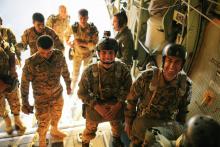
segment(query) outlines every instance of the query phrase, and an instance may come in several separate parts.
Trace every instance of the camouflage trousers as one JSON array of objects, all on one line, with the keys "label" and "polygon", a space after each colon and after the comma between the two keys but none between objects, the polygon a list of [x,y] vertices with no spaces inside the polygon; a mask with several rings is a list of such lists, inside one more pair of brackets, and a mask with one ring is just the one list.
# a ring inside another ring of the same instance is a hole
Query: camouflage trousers
[{"label": "camouflage trousers", "polygon": [[47,131],[50,125],[56,127],[58,126],[58,123],[60,119],[62,114],[63,104],[64,103],[63,98],[61,95],[58,99],[53,100],[46,103],[38,104],[35,105],[36,113],[35,115],[38,122],[38,127],[37,131],[39,134],[39,136],[46,136]]},{"label": "camouflage trousers", "polygon": [[131,134],[131,138],[130,138],[133,144],[138,144],[143,142],[146,136],[146,131],[148,131],[150,129],[155,128],[161,132],[161,134],[168,138],[168,139],[173,140],[177,139],[182,133],[184,129],[183,125],[180,125],[178,122],[170,120],[168,122],[167,120],[155,119],[144,117],[138,117],[140,118],[136,118],[133,123],[132,128]]},{"label": "camouflage trousers", "polygon": [[6,98],[10,107],[11,111],[12,114],[17,115],[20,113],[21,105],[20,106],[20,101],[19,97],[20,97],[19,93],[19,89],[18,88],[12,92],[9,93],[5,92],[0,94],[0,116],[3,117],[7,116],[8,115],[8,111],[6,109],[6,100],[5,102]]},{"label": "camouflage trousers", "polygon": [[[82,141],[85,143],[89,143],[90,141],[91,140],[95,138],[97,129],[99,123],[103,123],[101,122],[93,121],[86,119],[86,127],[83,133],[82,137]],[[122,126],[121,121],[115,120],[114,121],[110,121],[111,129],[113,136],[114,137],[120,137],[122,130]]]},{"label": "camouflage trousers", "polygon": [[73,69],[72,82],[73,86],[72,84],[72,89],[74,89],[77,84],[78,79],[81,65],[82,65],[83,60],[84,62],[83,64],[84,68],[87,67],[87,65],[91,63],[92,57],[93,56],[89,56],[85,58],[80,57],[82,56],[74,55],[73,62]]}]

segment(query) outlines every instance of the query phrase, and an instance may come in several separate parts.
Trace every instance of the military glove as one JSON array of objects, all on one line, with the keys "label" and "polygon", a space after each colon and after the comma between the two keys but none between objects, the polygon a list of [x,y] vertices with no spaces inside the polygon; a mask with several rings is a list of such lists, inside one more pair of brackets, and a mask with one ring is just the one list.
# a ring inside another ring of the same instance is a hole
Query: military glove
[{"label": "military glove", "polygon": [[33,108],[35,107],[28,105],[30,104],[26,104],[22,106],[22,112],[28,115],[31,113],[33,113]]}]

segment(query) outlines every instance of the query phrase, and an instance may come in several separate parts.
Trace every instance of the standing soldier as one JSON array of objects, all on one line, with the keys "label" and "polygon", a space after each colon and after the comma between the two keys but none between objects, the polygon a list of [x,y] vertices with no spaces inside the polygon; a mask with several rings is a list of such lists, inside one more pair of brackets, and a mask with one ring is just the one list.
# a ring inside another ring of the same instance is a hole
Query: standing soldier
[{"label": "standing soldier", "polygon": [[129,69],[131,69],[133,64],[133,62],[132,57],[133,57],[135,52],[134,49],[134,44],[133,37],[131,31],[127,26],[127,20],[128,22],[127,16],[125,12],[126,11],[122,11],[118,13],[116,13],[113,17],[113,27],[114,29],[117,33],[115,37],[119,44],[119,50],[117,54],[117,57],[123,61],[127,66],[128,64]]},{"label": "standing soldier", "polygon": [[74,36],[74,41],[72,46],[73,48],[73,66],[72,89],[74,89],[76,84],[77,84],[79,73],[80,67],[82,63],[83,60],[84,62],[84,67],[88,65],[91,61],[92,57],[92,53],[98,41],[98,31],[96,27],[93,23],[88,23],[88,12],[86,9],[83,9],[79,10],[79,22],[76,22],[73,26],[72,24],[71,30],[68,31],[69,34],[66,36],[70,36],[67,38],[67,42],[68,41],[72,33]]},{"label": "standing soldier", "polygon": [[69,27],[70,29],[70,17],[67,12],[66,6],[62,5],[60,5],[59,8],[59,14],[57,15],[53,15],[49,16],[47,20],[46,25],[47,26],[53,29],[57,34],[63,43],[64,43],[66,31],[67,31]]},{"label": "standing soldier", "polygon": [[112,129],[113,139],[113,147],[122,147],[123,145],[120,138],[122,128],[121,124],[124,117],[124,109],[125,99],[129,91],[132,81],[131,76],[129,70],[125,64],[121,62],[115,62],[115,58],[118,48],[118,44],[116,40],[111,38],[105,38],[98,44],[98,54],[100,58],[100,62],[91,65],[84,71],[81,79],[79,83],[79,87],[78,94],[79,98],[83,101],[84,105],[83,106],[84,110],[83,114],[86,119],[86,128],[83,133],[82,140],[82,147],[89,147],[89,142],[96,136],[95,134],[97,130],[98,124],[104,122],[109,121]]},{"label": "standing soldier", "polygon": [[162,70],[156,67],[152,67],[147,70],[141,74],[139,78],[134,82],[132,86],[129,94],[127,98],[127,102],[125,122],[125,130],[130,137],[132,141],[133,147],[139,147],[142,143],[145,137],[145,133],[147,129],[151,129],[153,127],[162,127],[171,131],[169,139],[176,139],[181,133],[181,124],[185,123],[186,115],[188,112],[187,107],[190,102],[191,96],[191,81],[187,76],[182,70],[183,66],[185,62],[187,53],[183,46],[175,44],[167,44],[163,50],[162,57],[163,65]]},{"label": "standing soldier", "polygon": [[29,87],[30,81],[32,84],[35,103],[34,105],[36,110],[35,114],[38,122],[38,129],[37,131],[39,135],[39,143],[40,147],[46,147],[46,134],[49,127],[51,125],[50,133],[52,137],[57,138],[63,138],[67,135],[58,129],[58,123],[60,119],[62,112],[63,104],[63,100],[62,93],[63,89],[60,83],[61,74],[65,81],[67,89],[67,94],[71,94],[71,90],[70,86],[71,80],[69,76],[69,72],[67,66],[63,53],[59,50],[53,49],[53,41],[51,37],[47,35],[44,35],[38,38],[37,43],[38,50],[36,53],[26,60],[23,70],[21,85],[22,105],[23,103],[22,110],[25,114],[33,113],[33,108],[28,101]]},{"label": "standing soldier", "polygon": [[19,93],[18,86],[19,82],[17,78],[17,76],[15,64],[15,56],[14,52],[11,51],[9,46],[5,46],[4,42],[0,35],[0,116],[4,119],[6,126],[5,130],[8,134],[12,134],[13,130],[12,127],[11,120],[8,115],[6,108],[5,98],[7,100],[11,110],[11,112],[14,116],[15,125],[15,129],[17,130],[19,135],[23,135],[26,129],[21,122],[19,114],[20,114],[20,106]]},{"label": "standing soldier", "polygon": [[17,42],[16,43],[16,38],[14,34],[10,29],[3,27],[2,28],[3,22],[2,24],[2,19],[0,16],[0,35],[2,38],[2,39],[8,43],[9,43],[9,47],[10,46],[12,51],[15,52],[18,63],[20,63],[21,57],[20,59],[21,54],[19,50],[18,50],[13,46],[15,46]]},{"label": "standing soldier", "polygon": [[54,48],[59,50],[64,51],[64,46],[62,42],[60,40],[58,36],[54,31],[55,30],[50,29],[50,28],[45,26],[44,23],[44,16],[40,13],[34,13],[32,17],[34,26],[24,31],[24,34],[22,36],[22,41],[16,45],[20,50],[23,49],[27,49],[27,45],[29,45],[31,53],[31,55],[32,55],[39,50],[37,50],[36,42],[38,38],[39,37],[43,35],[48,35],[52,37],[54,41]]}]

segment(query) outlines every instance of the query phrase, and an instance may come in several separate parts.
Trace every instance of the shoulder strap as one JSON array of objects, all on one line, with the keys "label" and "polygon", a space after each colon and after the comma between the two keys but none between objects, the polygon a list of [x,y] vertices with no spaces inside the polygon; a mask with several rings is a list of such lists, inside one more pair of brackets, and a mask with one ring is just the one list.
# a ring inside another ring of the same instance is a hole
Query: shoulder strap
[{"label": "shoulder strap", "polygon": [[73,33],[77,33],[79,24],[80,23],[76,22],[72,25],[72,29]]}]

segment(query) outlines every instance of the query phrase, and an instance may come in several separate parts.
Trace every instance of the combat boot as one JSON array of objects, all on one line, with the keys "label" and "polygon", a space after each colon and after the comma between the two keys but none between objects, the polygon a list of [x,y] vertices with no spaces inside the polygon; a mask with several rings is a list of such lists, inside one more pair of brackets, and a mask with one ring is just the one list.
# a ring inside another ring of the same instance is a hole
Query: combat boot
[{"label": "combat boot", "polygon": [[82,142],[82,147],[89,147],[89,143]]},{"label": "combat boot", "polygon": [[12,124],[11,125],[11,120],[8,115],[5,117],[4,116],[5,126],[5,130],[7,133],[7,134],[11,135],[13,131]]},{"label": "combat boot", "polygon": [[23,135],[25,133],[26,129],[26,128],[23,124],[20,119],[20,116],[18,115],[14,115],[15,129],[17,130],[18,134],[19,135]]},{"label": "combat boot", "polygon": [[51,136],[54,138],[58,138],[62,139],[66,137],[67,135],[67,134],[61,131],[56,127],[52,127],[50,131]]},{"label": "combat boot", "polygon": [[113,137],[113,139],[112,146],[115,147],[124,147],[124,145],[121,140],[120,137]]}]

